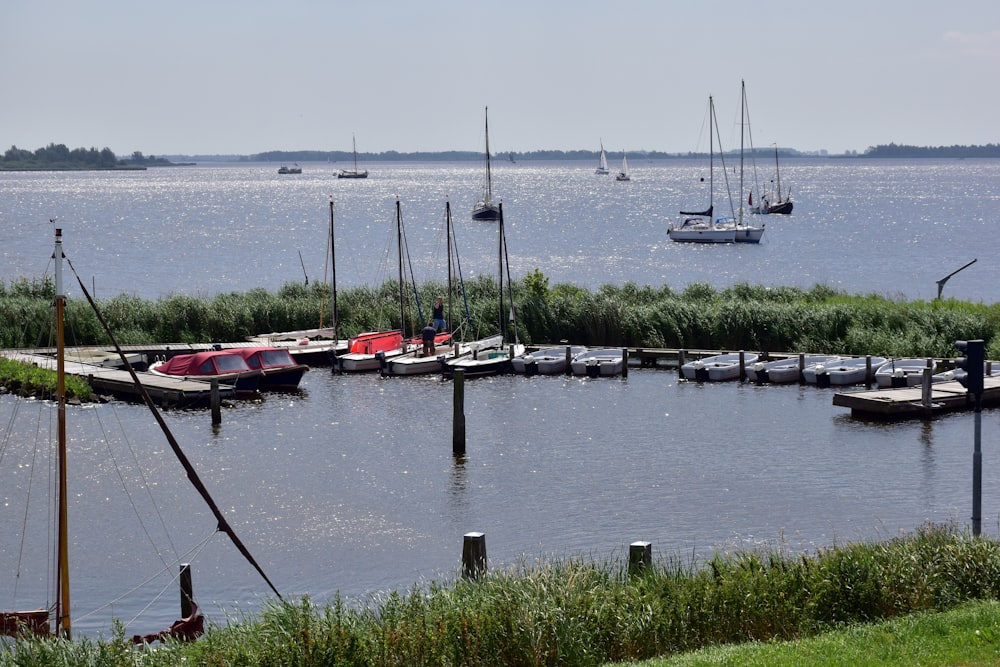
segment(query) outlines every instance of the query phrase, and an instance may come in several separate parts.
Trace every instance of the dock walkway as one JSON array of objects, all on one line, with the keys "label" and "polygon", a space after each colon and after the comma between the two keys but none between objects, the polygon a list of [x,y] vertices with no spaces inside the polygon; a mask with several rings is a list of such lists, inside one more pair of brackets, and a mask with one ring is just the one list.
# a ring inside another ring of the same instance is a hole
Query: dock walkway
[{"label": "dock walkway", "polygon": [[[207,404],[211,397],[211,386],[208,382],[163,376],[136,371],[141,383],[154,402],[167,407],[183,407],[200,404]],[[81,377],[98,393],[104,393],[134,400],[141,400],[141,395],[127,370],[102,366],[97,363],[87,363],[66,358],[65,363],[65,373]],[[0,351],[6,358],[54,371],[57,369],[57,360],[50,356],[12,351]],[[219,385],[219,398],[229,398],[235,395],[233,387],[226,385]],[[98,357],[90,357],[96,361]]]},{"label": "dock walkway", "polygon": [[[887,419],[923,418],[951,411],[970,410],[974,407],[972,397],[968,395],[965,387],[956,381],[932,384],[926,398],[924,388],[920,386],[876,390],[837,392],[833,398],[833,406],[850,408],[852,416]],[[983,407],[1000,404],[1000,376],[986,376],[984,380],[982,403]]]}]

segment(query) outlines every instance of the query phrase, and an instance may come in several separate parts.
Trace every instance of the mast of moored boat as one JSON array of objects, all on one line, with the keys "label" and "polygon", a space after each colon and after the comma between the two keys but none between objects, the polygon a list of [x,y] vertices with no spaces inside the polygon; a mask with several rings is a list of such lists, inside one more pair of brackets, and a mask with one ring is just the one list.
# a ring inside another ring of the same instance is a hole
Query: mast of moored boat
[{"label": "mast of moored boat", "polygon": [[55,297],[57,352],[57,403],[58,453],[58,521],[56,597],[56,631],[69,639],[71,631],[68,551],[68,519],[66,421],[65,360],[65,335],[64,327],[65,297],[63,285],[63,266],[62,234],[60,228],[55,229],[55,247],[53,256],[55,265]]},{"label": "mast of moored boat", "polygon": [[447,255],[447,283],[448,305],[448,312],[446,321],[446,330],[454,332],[453,313],[453,294],[452,283],[453,279],[452,272],[452,218],[450,206],[450,200],[446,198],[446,233]]},{"label": "mast of moored boat", "polygon": [[485,202],[489,206],[492,202],[491,176],[490,155],[488,121],[488,106],[485,109],[485,138],[486,160],[487,186]]},{"label": "mast of moored boat", "polygon": [[[398,260],[399,300],[400,330],[401,335],[406,338],[405,315],[405,293],[404,278],[403,255],[403,237],[401,211],[401,206],[399,198],[397,196],[396,204],[397,238]],[[421,328],[424,323],[418,323]]]},{"label": "mast of moored boat", "polygon": [[329,237],[331,268],[331,290],[332,294],[331,303],[331,315],[333,334],[332,360],[334,372],[338,371],[337,346],[339,341],[338,324],[337,298],[336,275],[335,247],[334,224],[334,200],[330,196],[329,205],[330,216],[329,223]]}]

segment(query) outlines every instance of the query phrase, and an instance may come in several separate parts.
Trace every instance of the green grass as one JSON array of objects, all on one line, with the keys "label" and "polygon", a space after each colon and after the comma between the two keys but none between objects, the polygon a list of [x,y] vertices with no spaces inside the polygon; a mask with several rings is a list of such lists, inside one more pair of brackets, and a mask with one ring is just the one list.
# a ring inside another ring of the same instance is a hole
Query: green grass
[{"label": "green grass", "polygon": [[[0,357],[0,386],[6,387],[10,392],[25,396],[36,396],[40,398],[54,398],[57,390],[57,375],[55,371],[44,369],[31,365]],[[83,400],[89,399],[92,394],[90,387],[82,378],[67,375],[65,379],[65,392],[67,398],[75,398]]]}]

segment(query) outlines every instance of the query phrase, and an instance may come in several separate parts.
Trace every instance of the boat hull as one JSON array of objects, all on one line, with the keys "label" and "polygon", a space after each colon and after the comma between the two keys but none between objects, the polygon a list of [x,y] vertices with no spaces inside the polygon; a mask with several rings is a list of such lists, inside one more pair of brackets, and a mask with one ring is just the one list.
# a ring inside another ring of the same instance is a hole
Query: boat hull
[{"label": "boat hull", "polygon": [[[740,353],[732,353],[708,357],[683,364],[681,368],[682,376],[686,379],[698,381],[727,381],[740,379]],[[744,369],[757,361],[759,355],[752,353],[743,353]]]},{"label": "boat hull", "polygon": [[936,372],[936,362],[923,359],[903,359],[890,361],[882,365],[874,374],[876,383],[879,388],[895,388],[921,385],[923,380],[923,373],[925,368],[930,368],[932,375]]},{"label": "boat hull", "polygon": [[480,204],[472,211],[472,219],[479,221],[495,221],[499,220],[499,209],[496,205],[490,204]]},{"label": "boat hull", "polygon": [[571,362],[572,373],[577,376],[598,377],[605,377],[621,375],[624,367],[624,356],[621,349],[613,348],[599,350],[590,350],[575,356]]}]

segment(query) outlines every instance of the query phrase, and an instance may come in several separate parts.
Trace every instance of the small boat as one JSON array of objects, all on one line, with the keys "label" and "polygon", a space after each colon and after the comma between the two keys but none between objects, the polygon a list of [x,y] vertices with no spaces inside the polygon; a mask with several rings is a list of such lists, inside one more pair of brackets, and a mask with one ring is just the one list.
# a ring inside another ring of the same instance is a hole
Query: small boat
[{"label": "small boat", "polygon": [[364,179],[368,177],[368,170],[360,171],[358,169],[357,159],[356,140],[352,134],[354,170],[349,170],[343,169],[338,172],[337,179]]},{"label": "small boat", "polygon": [[627,158],[623,150],[622,166],[620,171],[616,176],[616,181],[630,181],[630,174],[627,161]]},{"label": "small boat", "polygon": [[571,359],[571,368],[574,375],[592,377],[621,375],[624,364],[624,356],[622,348],[604,348],[584,351]]},{"label": "small boat", "polygon": [[588,350],[582,346],[562,346],[545,348],[515,356],[511,361],[513,372],[526,375],[553,375],[566,373],[573,358]]},{"label": "small boat", "polygon": [[479,221],[496,221],[499,217],[499,209],[497,205],[492,199],[492,190],[489,140],[488,121],[488,108],[486,108],[485,115],[485,158],[486,176],[484,192],[482,196],[477,202],[472,212],[472,219]]},{"label": "small boat", "polygon": [[251,396],[256,394],[263,372],[250,368],[239,353],[231,350],[213,350],[196,353],[177,355],[165,361],[156,361],[149,366],[148,371],[159,375],[206,381],[217,380],[221,383],[233,385],[237,396]]},{"label": "small boat", "polygon": [[775,203],[770,202],[767,194],[763,195],[759,206],[751,208],[752,213],[763,214],[791,214],[793,209],[793,203],[790,198],[790,191],[787,191],[784,200],[782,200],[780,182],[780,171],[778,165],[778,149],[775,144],[775,178],[777,199]]},{"label": "small boat", "polygon": [[457,343],[450,345],[437,345],[430,354],[425,355],[421,349],[389,359],[380,354],[380,373],[387,376],[403,376],[442,373],[443,364],[458,359],[475,354],[484,354],[491,350],[499,350],[504,338],[499,334],[486,338],[466,343]]},{"label": "small boat", "polygon": [[[804,370],[803,376],[806,383],[822,386],[842,386],[866,383],[866,375],[868,367],[868,357],[848,357],[826,364],[820,364]],[[873,375],[888,360],[884,357],[872,356],[870,360],[870,367]],[[870,381],[875,381],[873,376]]]},{"label": "small boat", "polygon": [[253,370],[259,370],[263,373],[258,385],[258,389],[265,390],[282,390],[289,391],[297,389],[303,375],[309,370],[309,366],[296,362],[291,356],[287,348],[268,347],[257,347],[237,348],[233,350],[241,355],[249,368]]},{"label": "small boat", "polygon": [[769,362],[757,362],[746,368],[748,381],[759,383],[784,383],[799,382],[806,369],[813,368],[818,365],[833,363],[841,358],[836,355],[804,355],[801,370],[799,357],[791,357],[786,359]]},{"label": "small boat", "polygon": [[[685,379],[701,381],[724,381],[740,379],[740,353],[728,353],[699,359],[683,364],[681,368],[682,375]],[[743,353],[744,370],[757,361],[759,355],[752,353]]]},{"label": "small boat", "polygon": [[597,168],[594,172],[598,175],[609,175],[610,171],[609,171],[606,152],[603,146],[603,142],[601,142],[600,148],[599,159],[599,163]]},{"label": "small boat", "polygon": [[920,385],[923,381],[923,373],[926,368],[930,368],[932,376],[936,370],[936,362],[932,359],[923,359],[911,358],[909,359],[892,359],[880,366],[874,374],[876,383],[879,388],[894,388]]},{"label": "small boat", "polygon": [[472,378],[513,373],[512,358],[524,354],[525,346],[519,343],[512,343],[505,346],[503,337],[499,336],[496,344],[489,347],[483,347],[477,346],[470,354],[451,358],[441,358],[440,365],[444,377],[453,377],[456,370],[461,370],[467,379]]},{"label": "small boat", "polygon": [[292,167],[288,167],[287,165],[282,165],[278,170],[278,174],[302,174],[302,169],[297,164]]}]

